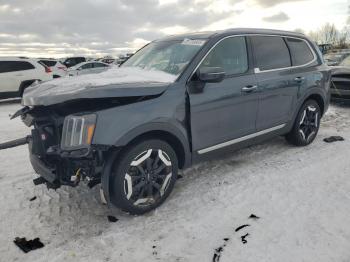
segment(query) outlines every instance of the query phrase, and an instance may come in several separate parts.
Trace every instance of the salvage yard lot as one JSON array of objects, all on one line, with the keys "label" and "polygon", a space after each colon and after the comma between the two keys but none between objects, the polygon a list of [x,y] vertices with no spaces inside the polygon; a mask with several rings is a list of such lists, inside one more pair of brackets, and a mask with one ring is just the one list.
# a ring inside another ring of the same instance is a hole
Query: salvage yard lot
[{"label": "salvage yard lot", "polygon": [[[220,256],[220,262],[231,261],[345,261],[350,261],[350,131],[350,105],[332,104],[324,119],[318,136],[313,144],[302,149],[288,145],[282,137],[271,141],[236,152],[219,160],[201,163],[185,171],[167,202],[155,211],[143,216],[133,217],[116,210],[114,214],[119,220],[113,224],[106,219],[112,212],[99,203],[98,187],[91,190],[83,183],[77,188],[63,188],[48,191],[45,186],[34,186],[32,180],[35,176],[28,159],[26,146],[0,151],[0,247],[1,261],[206,261],[212,261],[216,249],[224,245],[222,252],[216,252]],[[19,119],[9,121],[9,115],[21,107],[19,103],[0,103],[0,142],[25,136],[30,132]],[[31,239],[39,236],[45,247],[25,254],[12,243],[16,236]],[[333,135],[343,136],[345,141],[328,144],[322,140]],[[251,225],[236,233],[235,228],[245,224]],[[246,245],[242,243],[241,236],[248,233]],[[253,213],[261,218],[257,220],[247,219]]]}]

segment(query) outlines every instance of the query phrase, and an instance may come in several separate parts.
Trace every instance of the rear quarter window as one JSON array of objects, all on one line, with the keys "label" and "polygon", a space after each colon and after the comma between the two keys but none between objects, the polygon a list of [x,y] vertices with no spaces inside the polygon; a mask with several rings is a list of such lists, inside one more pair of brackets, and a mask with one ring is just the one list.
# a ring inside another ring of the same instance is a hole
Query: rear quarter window
[{"label": "rear quarter window", "polygon": [[313,53],[310,48],[308,44],[303,40],[302,39],[290,38],[286,38],[286,41],[289,47],[291,55],[292,61],[292,65],[295,66],[305,65],[313,61],[314,57]]},{"label": "rear quarter window", "polygon": [[1,61],[0,64],[0,73],[4,73],[11,72],[21,71],[35,69],[35,68],[31,63],[24,61]]},{"label": "rear quarter window", "polygon": [[278,36],[252,36],[251,38],[255,57],[256,67],[263,71],[264,70],[268,70],[284,68],[291,66],[290,54],[287,46],[283,38]]}]

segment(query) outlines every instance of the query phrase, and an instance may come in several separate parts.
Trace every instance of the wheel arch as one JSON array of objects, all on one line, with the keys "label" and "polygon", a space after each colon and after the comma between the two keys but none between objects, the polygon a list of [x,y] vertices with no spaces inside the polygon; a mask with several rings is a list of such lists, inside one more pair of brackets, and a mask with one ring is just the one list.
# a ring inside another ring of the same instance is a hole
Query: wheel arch
[{"label": "wheel arch", "polygon": [[316,101],[318,104],[321,110],[321,115],[323,116],[325,112],[325,102],[323,98],[320,94],[315,93],[310,95],[305,98],[302,104],[304,104],[307,100],[311,100],[311,99]]},{"label": "wheel arch", "polygon": [[116,141],[115,146],[118,147],[123,147],[139,141],[143,139],[159,139],[163,140],[171,145],[175,152],[178,158],[179,164],[179,168],[182,169],[190,165],[191,161],[191,156],[188,137],[187,137],[185,128],[180,129],[180,128],[174,125],[166,123],[151,123],[149,124],[143,125],[133,129]]}]

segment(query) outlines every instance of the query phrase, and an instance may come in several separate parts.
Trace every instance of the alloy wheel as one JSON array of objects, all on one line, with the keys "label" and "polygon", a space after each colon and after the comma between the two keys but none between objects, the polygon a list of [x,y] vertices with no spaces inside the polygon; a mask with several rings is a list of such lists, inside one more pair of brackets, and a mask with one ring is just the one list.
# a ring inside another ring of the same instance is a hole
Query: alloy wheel
[{"label": "alloy wheel", "polygon": [[299,132],[303,140],[307,142],[314,138],[317,133],[319,124],[319,113],[316,107],[312,105],[308,105],[303,111],[299,125]]},{"label": "alloy wheel", "polygon": [[127,172],[124,177],[124,192],[127,199],[132,202],[134,206],[142,207],[153,205],[161,199],[165,192],[168,186],[172,176],[172,164],[168,155],[163,150],[157,149],[148,149],[134,158],[129,167]]}]

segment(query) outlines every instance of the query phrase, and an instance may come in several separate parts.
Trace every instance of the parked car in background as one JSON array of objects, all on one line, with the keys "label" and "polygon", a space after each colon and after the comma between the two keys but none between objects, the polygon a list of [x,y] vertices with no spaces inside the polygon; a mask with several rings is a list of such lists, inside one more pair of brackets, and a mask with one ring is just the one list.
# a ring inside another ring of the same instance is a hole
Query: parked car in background
[{"label": "parked car in background", "polygon": [[339,99],[350,99],[350,56],[349,56],[343,60],[338,66],[331,67],[332,69],[332,74],[331,89],[332,99],[336,100]]},{"label": "parked car in background", "polygon": [[117,65],[121,65],[125,62],[131,57],[133,56],[133,53],[128,53],[125,55],[121,55],[117,58],[119,59],[116,59],[114,63]]},{"label": "parked car in background", "polygon": [[31,85],[36,81],[46,81],[51,80],[53,76],[52,72],[49,67],[46,66],[35,59],[23,58],[7,57],[0,57],[0,98],[5,98],[22,96],[24,89]]},{"label": "parked car in background", "polygon": [[104,58],[99,61],[107,64],[111,64],[115,62],[117,60],[113,58]]},{"label": "parked car in background", "polygon": [[69,57],[67,58],[59,60],[68,68],[69,68],[83,62],[85,62],[88,60],[84,57]]},{"label": "parked car in background", "polygon": [[91,61],[89,62],[84,62],[76,65],[68,69],[68,75],[71,76],[81,75],[88,74],[93,74],[100,73],[110,68],[110,65],[102,62]]},{"label": "parked car in background", "polygon": [[51,69],[53,74],[53,78],[57,78],[66,76],[67,72],[67,67],[59,61],[58,60],[50,59],[41,59],[38,61],[44,64]]},{"label": "parked car in background", "polygon": [[324,55],[324,59],[327,65],[331,66],[335,66],[339,65],[342,61],[350,55],[350,51],[337,51],[339,52],[329,53],[328,53]]},{"label": "parked car in background", "polygon": [[318,45],[318,46],[322,54],[326,54],[327,52],[333,48],[333,45],[331,44],[322,44]]},{"label": "parked car in background", "polygon": [[[178,169],[184,169],[192,164],[278,136],[284,135],[291,144],[298,146],[307,146],[316,138],[320,125],[320,120],[327,110],[329,102],[330,69],[324,63],[317,46],[302,34],[284,31],[253,29],[233,29],[218,32],[177,35],[154,41],[141,49],[120,67],[115,67],[100,74],[96,78],[83,76],[78,79],[57,79],[49,84],[43,84],[27,90],[22,101],[24,108],[17,112],[28,126],[33,126],[29,149],[33,169],[41,176],[35,180],[36,184],[45,183],[48,187],[57,188],[63,185],[74,186],[84,179],[96,184],[101,182],[103,199],[108,203],[132,214],[143,214],[161,205],[170,194],[177,179]],[[57,92],[50,92],[56,86]]]}]

